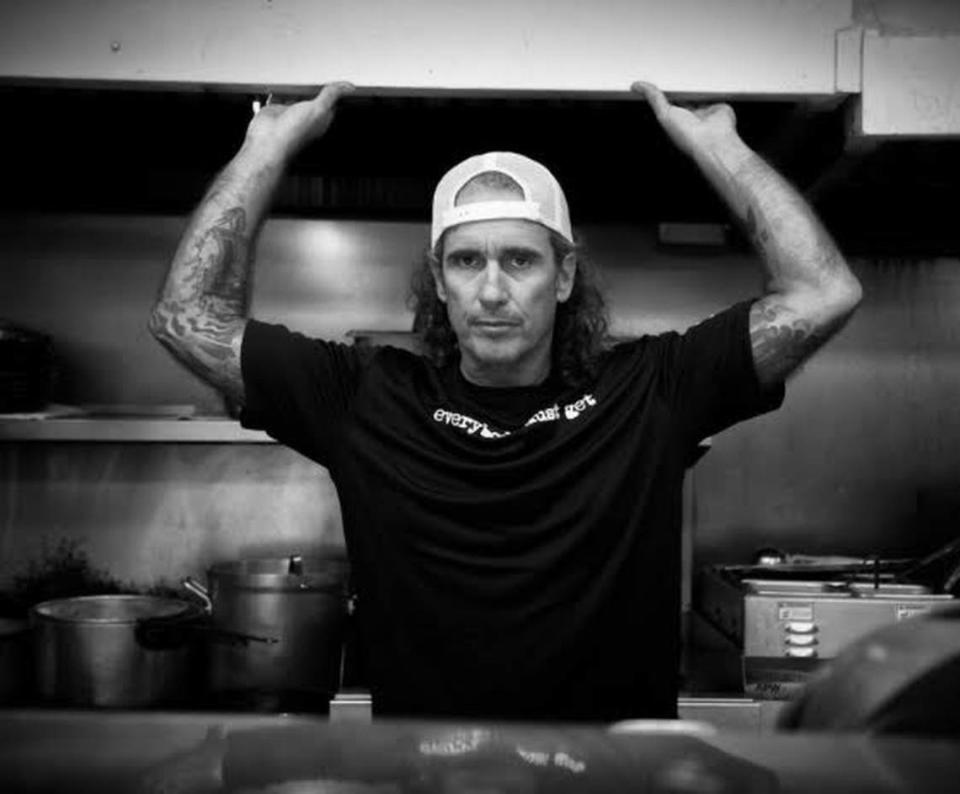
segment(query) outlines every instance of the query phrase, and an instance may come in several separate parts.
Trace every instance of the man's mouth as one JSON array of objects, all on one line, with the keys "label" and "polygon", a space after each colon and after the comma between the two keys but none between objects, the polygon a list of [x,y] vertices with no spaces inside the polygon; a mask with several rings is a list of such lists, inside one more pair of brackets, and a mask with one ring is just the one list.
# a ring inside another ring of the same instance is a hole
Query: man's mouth
[{"label": "man's mouth", "polygon": [[514,322],[499,320],[478,320],[471,323],[474,333],[483,336],[498,338],[511,335],[519,324]]}]

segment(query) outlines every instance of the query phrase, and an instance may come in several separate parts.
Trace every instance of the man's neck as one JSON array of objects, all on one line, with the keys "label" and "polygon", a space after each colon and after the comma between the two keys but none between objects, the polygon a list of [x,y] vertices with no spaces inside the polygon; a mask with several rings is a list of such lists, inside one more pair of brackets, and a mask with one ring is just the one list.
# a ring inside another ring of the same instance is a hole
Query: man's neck
[{"label": "man's neck", "polygon": [[528,367],[513,365],[479,365],[462,358],[460,362],[460,371],[465,380],[474,385],[489,388],[512,388],[538,385],[546,381],[550,373],[550,363],[548,359],[534,367]]}]

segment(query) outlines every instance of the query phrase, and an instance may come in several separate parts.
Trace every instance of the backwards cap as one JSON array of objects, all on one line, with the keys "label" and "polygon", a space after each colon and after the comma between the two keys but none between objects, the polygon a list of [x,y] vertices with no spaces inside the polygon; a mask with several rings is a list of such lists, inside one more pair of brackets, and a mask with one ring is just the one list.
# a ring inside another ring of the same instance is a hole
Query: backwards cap
[{"label": "backwards cap", "polygon": [[[435,246],[445,230],[460,224],[479,220],[524,219],[538,223],[558,233],[573,245],[573,239],[567,202],[558,181],[544,166],[525,156],[509,152],[492,152],[471,157],[455,166],[442,177],[434,193],[431,238],[431,247]],[[480,201],[459,205],[455,204],[458,193],[474,177],[486,172],[500,172],[519,184],[523,194],[523,200]]]}]

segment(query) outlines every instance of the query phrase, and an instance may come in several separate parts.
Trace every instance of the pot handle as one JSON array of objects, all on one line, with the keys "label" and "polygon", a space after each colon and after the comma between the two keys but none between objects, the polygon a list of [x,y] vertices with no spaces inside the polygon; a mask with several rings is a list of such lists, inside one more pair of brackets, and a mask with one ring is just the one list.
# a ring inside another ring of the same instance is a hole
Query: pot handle
[{"label": "pot handle", "polygon": [[143,648],[160,651],[176,649],[185,646],[190,642],[192,633],[197,627],[197,615],[180,618],[167,618],[163,617],[147,618],[137,620],[134,629],[134,635],[137,642]]},{"label": "pot handle", "polygon": [[205,587],[197,581],[191,577],[185,577],[181,583],[184,588],[202,600],[204,612],[209,615],[212,614],[213,605],[209,593]]}]

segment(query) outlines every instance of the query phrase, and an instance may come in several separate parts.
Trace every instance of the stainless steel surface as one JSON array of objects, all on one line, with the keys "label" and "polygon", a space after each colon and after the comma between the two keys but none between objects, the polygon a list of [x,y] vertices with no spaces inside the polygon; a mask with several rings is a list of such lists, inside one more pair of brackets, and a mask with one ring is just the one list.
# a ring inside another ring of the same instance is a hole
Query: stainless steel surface
[{"label": "stainless steel surface", "polygon": [[694,610],[729,643],[729,652],[738,655],[744,693],[754,697],[788,698],[796,695],[823,661],[836,657],[845,647],[874,630],[957,602],[950,594],[933,593],[925,586],[888,581],[861,581],[829,576],[825,578],[758,578],[757,567],[717,566],[698,573]]},{"label": "stainless steel surface", "polygon": [[764,700],[742,697],[716,697],[679,697],[678,702],[678,717],[682,719],[703,722],[721,730],[767,734],[772,732],[778,717],[786,704],[782,701]]},{"label": "stainless steel surface", "polygon": [[[270,636],[261,636],[232,631],[217,627],[208,622],[204,626],[202,630],[209,641],[242,644],[248,644],[252,642],[257,642],[269,644],[275,644],[279,642],[278,638]],[[207,589],[191,577],[186,577],[182,582],[182,587],[200,599],[204,613],[208,616],[212,616],[213,608],[213,602]]]},{"label": "stainless steel surface", "polygon": [[416,792],[672,792],[812,792],[819,794],[862,792],[953,792],[960,772],[957,742],[929,738],[825,733],[758,735],[754,732],[722,731],[689,735],[652,724],[641,734],[611,734],[606,726],[572,726],[433,723],[340,723],[278,716],[160,713],[22,712],[0,712],[0,777],[7,791],[83,792],[236,791]]},{"label": "stainless steel surface", "polygon": [[[769,580],[748,578],[742,580],[742,584],[750,593],[759,595],[798,594],[813,596],[829,596],[838,597],[842,596],[872,598],[897,598],[932,595],[930,589],[922,585],[887,582],[874,583],[837,580],[816,581],[812,580]],[[934,596],[940,600],[949,600],[950,596]]]},{"label": "stainless steel surface", "polygon": [[211,643],[209,650],[209,688],[215,694],[250,692],[302,692],[329,699],[338,689],[342,641],[346,614],[347,562],[342,556],[294,557],[252,559],[218,564],[209,569],[208,578],[213,624],[219,630],[240,635],[268,637],[277,641],[269,643]]},{"label": "stainless steel surface", "polygon": [[[765,733],[772,730],[786,703],[779,701],[759,700],[743,697],[724,697],[720,696],[692,697],[680,696],[678,700],[678,716],[680,720],[700,722],[718,729]],[[373,721],[372,698],[369,691],[360,689],[340,690],[331,701],[329,717],[332,722],[348,721],[369,723]]]},{"label": "stainless steel surface", "polygon": [[145,620],[182,618],[194,612],[191,604],[179,600],[133,595],[103,595],[60,599],[37,604],[30,613],[33,625],[36,684],[40,697],[59,703],[83,706],[130,708],[174,703],[186,694],[192,670],[196,667],[195,648],[191,642],[177,642],[171,647],[147,647],[139,640],[137,629]]},{"label": "stainless steel surface", "polygon": [[698,583],[697,611],[713,623],[749,656],[805,656],[794,651],[797,646],[811,647],[815,658],[832,658],[842,648],[874,628],[908,618],[955,602],[950,594],[937,594],[920,585],[885,582],[874,583],[832,579],[820,580],[739,578],[737,568],[718,567],[702,571]]}]

